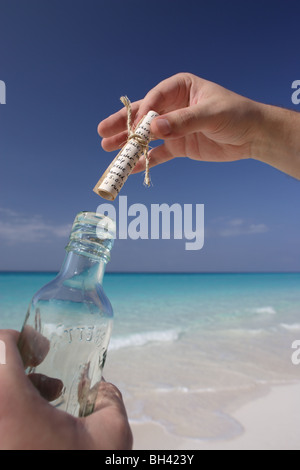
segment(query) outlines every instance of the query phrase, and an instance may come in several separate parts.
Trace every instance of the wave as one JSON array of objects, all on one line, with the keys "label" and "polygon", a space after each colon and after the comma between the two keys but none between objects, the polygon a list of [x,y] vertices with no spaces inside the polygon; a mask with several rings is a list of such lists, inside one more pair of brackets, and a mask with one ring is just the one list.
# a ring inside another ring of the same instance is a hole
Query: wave
[{"label": "wave", "polygon": [[[155,393],[162,394],[172,393],[183,394],[212,394],[234,392],[239,392],[251,390],[253,389],[253,383],[248,383],[250,384],[231,386],[220,386],[210,387],[190,388],[183,386],[171,386],[159,387],[154,390]],[[270,383],[267,381],[262,381],[258,380],[255,382],[259,385],[265,384],[267,385]],[[274,381],[275,384],[279,383],[278,381]],[[282,381],[283,384],[287,383],[286,381]]]},{"label": "wave", "polygon": [[205,393],[216,393],[218,389],[214,388],[205,388],[191,389],[187,387],[183,386],[178,386],[174,387],[170,386],[165,386],[167,387],[160,387],[155,389],[155,392],[164,394],[165,393],[183,393],[181,394],[190,393],[194,393],[198,394]]},{"label": "wave", "polygon": [[129,347],[136,347],[143,346],[150,343],[155,342],[175,342],[179,337],[179,331],[175,330],[165,330],[163,331],[151,331],[139,333],[132,334],[127,336],[121,337],[112,338],[109,346],[109,350],[117,350]]},{"label": "wave", "polygon": [[271,306],[263,306],[265,307],[260,307],[253,309],[253,312],[259,314],[276,314],[276,310]]},{"label": "wave", "polygon": [[235,329],[229,329],[228,328],[227,333],[238,335],[251,335],[256,336],[254,335],[259,335],[265,332],[267,330],[259,329],[247,329],[237,328]]},{"label": "wave", "polygon": [[187,387],[179,386],[175,387],[162,387],[155,389],[155,392],[160,393],[170,393],[174,392],[179,393],[189,393],[190,391],[191,390]]},{"label": "wave", "polygon": [[286,324],[282,323],[281,325],[280,323],[280,327],[286,330],[291,331],[300,330],[300,324],[298,323],[290,324]]}]

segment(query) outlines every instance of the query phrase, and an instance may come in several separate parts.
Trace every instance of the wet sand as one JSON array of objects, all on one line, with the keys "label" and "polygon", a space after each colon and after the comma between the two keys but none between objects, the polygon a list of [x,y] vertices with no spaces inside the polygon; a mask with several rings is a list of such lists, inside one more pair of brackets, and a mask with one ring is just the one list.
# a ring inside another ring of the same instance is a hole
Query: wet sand
[{"label": "wet sand", "polygon": [[132,429],[134,436],[134,449],[139,450],[251,450],[300,450],[300,384],[273,387],[267,395],[256,399],[238,409],[232,414],[232,418],[241,424],[241,434],[233,439],[225,440],[207,440],[187,439],[171,434],[160,424],[154,422],[144,423],[132,423]]}]

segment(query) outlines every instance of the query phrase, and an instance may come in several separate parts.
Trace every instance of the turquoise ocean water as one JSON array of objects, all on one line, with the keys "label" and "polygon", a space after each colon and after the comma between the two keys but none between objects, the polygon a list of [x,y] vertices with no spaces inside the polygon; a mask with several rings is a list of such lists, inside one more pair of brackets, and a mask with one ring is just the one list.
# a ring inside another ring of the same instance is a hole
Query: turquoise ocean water
[{"label": "turquoise ocean water", "polygon": [[[180,436],[203,439],[230,438],[242,432],[241,426],[230,415],[238,406],[268,391],[270,386],[300,382],[300,367],[292,364],[292,343],[300,337],[300,273],[272,274],[120,274],[106,273],[104,280],[104,288],[113,306],[115,315],[113,331],[104,375],[106,379],[116,384],[122,391],[130,419],[139,422],[157,421],[173,433]],[[11,328],[20,329],[31,297],[37,290],[54,277],[54,273],[0,273],[0,328]]]}]

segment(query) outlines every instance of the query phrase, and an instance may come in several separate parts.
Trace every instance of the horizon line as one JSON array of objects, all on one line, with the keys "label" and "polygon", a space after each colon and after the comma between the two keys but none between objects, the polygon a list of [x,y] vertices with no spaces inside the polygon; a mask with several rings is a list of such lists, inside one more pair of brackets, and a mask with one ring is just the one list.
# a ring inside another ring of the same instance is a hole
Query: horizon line
[{"label": "horizon line", "polygon": [[[232,270],[234,271],[106,271],[105,275],[106,274],[300,274],[300,270],[298,271],[252,271],[238,271]],[[0,270],[0,274],[16,274],[20,273],[27,274],[31,273],[34,274],[57,274],[60,270]]]}]

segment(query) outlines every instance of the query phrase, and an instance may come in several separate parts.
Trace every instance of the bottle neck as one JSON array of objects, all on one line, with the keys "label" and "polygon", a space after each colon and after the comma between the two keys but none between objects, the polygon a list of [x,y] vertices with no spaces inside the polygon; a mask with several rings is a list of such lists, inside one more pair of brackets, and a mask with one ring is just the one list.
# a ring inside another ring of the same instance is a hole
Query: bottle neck
[{"label": "bottle neck", "polygon": [[84,285],[85,289],[92,289],[97,284],[102,284],[105,271],[106,263],[103,258],[95,258],[80,254],[74,251],[67,251],[67,253],[59,274],[71,287],[80,288]]},{"label": "bottle neck", "polygon": [[102,284],[106,264],[110,259],[110,251],[113,245],[115,230],[115,223],[103,215],[90,212],[81,212],[76,217],[73,224],[68,244],[66,248],[67,255],[61,268],[60,275],[69,286],[77,288],[92,288],[98,283]]}]

